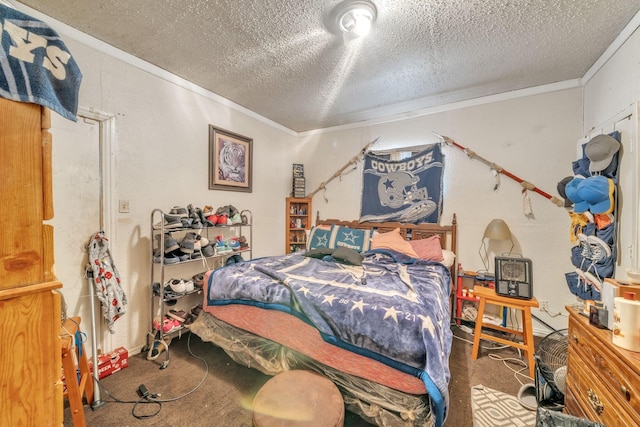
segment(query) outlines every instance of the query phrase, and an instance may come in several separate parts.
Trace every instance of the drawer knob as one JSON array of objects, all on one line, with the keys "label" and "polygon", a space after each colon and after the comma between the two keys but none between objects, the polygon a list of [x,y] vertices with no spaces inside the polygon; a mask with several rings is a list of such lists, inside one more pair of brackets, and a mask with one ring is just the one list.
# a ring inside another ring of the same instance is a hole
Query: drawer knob
[{"label": "drawer knob", "polygon": [[630,393],[626,387],[625,386],[621,386],[621,392],[627,401],[630,401],[631,398]]},{"label": "drawer knob", "polygon": [[592,407],[597,414],[597,415],[601,415],[604,410],[604,406],[597,395],[593,390],[589,389],[588,392],[589,401]]},{"label": "drawer knob", "polygon": [[578,342],[578,337],[577,335],[573,335],[572,340],[573,338],[573,342],[577,344]]}]

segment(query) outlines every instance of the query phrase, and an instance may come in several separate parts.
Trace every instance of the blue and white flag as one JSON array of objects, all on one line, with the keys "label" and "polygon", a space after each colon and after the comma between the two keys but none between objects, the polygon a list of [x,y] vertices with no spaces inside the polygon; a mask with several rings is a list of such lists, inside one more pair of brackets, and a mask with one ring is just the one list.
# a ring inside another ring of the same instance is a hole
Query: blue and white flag
[{"label": "blue and white flag", "polygon": [[49,108],[64,117],[73,121],[77,121],[78,94],[82,75],[74,59],[58,34],[45,23],[35,19],[19,11],[0,4],[0,97],[22,102],[36,103]]},{"label": "blue and white flag", "polygon": [[408,223],[438,223],[442,207],[443,156],[439,144],[435,144],[409,158],[397,161],[392,160],[367,152],[364,157],[363,188],[360,221],[384,222],[393,221]]}]

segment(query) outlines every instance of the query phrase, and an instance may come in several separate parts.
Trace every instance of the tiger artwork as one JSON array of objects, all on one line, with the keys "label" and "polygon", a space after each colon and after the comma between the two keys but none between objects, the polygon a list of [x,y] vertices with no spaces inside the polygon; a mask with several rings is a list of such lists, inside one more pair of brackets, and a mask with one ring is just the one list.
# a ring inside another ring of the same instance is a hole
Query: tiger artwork
[{"label": "tiger artwork", "polygon": [[242,146],[231,141],[221,139],[222,147],[219,152],[219,164],[218,175],[219,179],[227,181],[241,182],[241,183],[245,181],[245,147]]}]

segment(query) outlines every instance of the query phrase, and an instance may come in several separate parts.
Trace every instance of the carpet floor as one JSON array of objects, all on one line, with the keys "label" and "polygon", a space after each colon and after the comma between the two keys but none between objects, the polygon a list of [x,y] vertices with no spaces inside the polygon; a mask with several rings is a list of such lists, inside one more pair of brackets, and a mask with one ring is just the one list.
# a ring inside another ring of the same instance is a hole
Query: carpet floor
[{"label": "carpet floor", "polygon": [[[252,426],[251,404],[256,393],[270,377],[234,362],[219,348],[209,343],[203,342],[195,335],[184,335],[179,339],[174,339],[171,345],[171,362],[166,369],[160,371],[158,361],[149,361],[141,354],[131,356],[127,368],[101,380],[103,405],[95,410],[85,404],[85,417],[88,425],[93,427],[160,426],[174,425],[248,427]],[[469,427],[473,425],[471,390],[473,386],[482,384],[493,389],[515,396],[523,383],[529,383],[533,380],[515,374],[505,364],[516,370],[523,369],[521,365],[497,359],[519,359],[517,351],[510,347],[498,350],[483,349],[476,361],[471,360],[472,336],[454,327],[454,333],[458,339],[454,339],[450,359],[451,380],[449,389],[451,407],[444,427]],[[159,393],[163,405],[149,404],[135,404],[139,399],[136,391],[141,383],[152,393]],[[346,411],[344,427],[364,427],[370,425],[355,414]],[[64,426],[72,427],[70,408],[65,407]],[[194,355],[207,361],[208,367],[206,375],[203,362]],[[165,360],[162,354],[159,361]]]}]

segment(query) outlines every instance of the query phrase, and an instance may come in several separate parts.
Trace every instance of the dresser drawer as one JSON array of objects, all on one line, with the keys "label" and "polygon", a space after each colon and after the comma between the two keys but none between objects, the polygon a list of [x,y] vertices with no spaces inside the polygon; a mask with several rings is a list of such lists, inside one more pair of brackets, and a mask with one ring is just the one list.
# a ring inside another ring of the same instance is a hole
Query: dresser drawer
[{"label": "dresser drawer", "polygon": [[633,419],[640,425],[640,386],[637,374],[592,333],[588,327],[576,322],[571,321],[569,343],[570,352],[573,348],[577,356],[581,359],[583,364],[580,368],[594,373],[599,379],[603,386],[620,405],[624,412],[628,412]]},{"label": "dresser drawer", "polygon": [[573,385],[568,381],[566,385],[564,397],[564,408],[563,412],[580,418],[586,419],[590,419],[595,420],[592,415],[585,413],[582,408],[581,404],[576,397],[573,391]]},{"label": "dresser drawer", "polygon": [[569,346],[568,363],[571,368],[567,378],[567,387],[571,393],[571,399],[575,400],[582,411],[576,413],[572,401],[567,409],[571,415],[580,416],[586,415],[588,419],[605,424],[607,426],[627,426],[634,427],[638,425],[632,414],[627,411],[621,406],[619,401],[610,393],[607,387],[603,385],[598,376],[594,375],[594,369],[589,368],[575,350],[575,346]]}]

